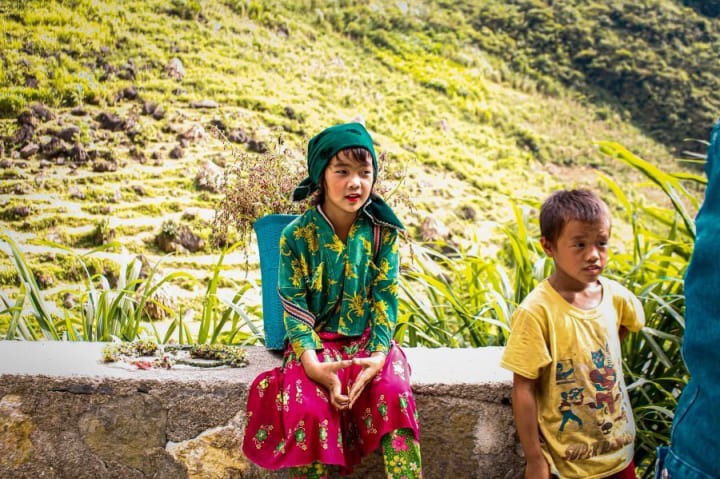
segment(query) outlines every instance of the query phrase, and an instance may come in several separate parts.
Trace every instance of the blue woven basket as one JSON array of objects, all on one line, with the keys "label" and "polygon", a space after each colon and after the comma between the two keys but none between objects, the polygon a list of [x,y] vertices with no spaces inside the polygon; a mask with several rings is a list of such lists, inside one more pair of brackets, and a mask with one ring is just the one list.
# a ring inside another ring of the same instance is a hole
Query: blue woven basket
[{"label": "blue woven basket", "polygon": [[298,215],[283,215],[277,214],[264,216],[256,221],[253,226],[257,237],[261,273],[263,318],[266,348],[276,350],[284,348],[284,342],[286,334],[283,321],[283,309],[277,292],[279,261],[279,242],[282,231]]}]

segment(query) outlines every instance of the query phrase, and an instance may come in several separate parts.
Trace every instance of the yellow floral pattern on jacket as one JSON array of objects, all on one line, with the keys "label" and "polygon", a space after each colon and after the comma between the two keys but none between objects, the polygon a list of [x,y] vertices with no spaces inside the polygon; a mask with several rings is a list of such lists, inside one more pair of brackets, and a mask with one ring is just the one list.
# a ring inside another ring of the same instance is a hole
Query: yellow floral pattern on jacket
[{"label": "yellow floral pattern on jacket", "polygon": [[278,289],[284,308],[284,321],[289,341],[298,357],[307,349],[323,349],[317,332],[322,331],[334,332],[346,336],[360,336],[367,327],[371,328],[367,351],[388,351],[397,320],[399,255],[398,230],[382,226],[379,247],[375,252],[373,237],[373,224],[367,216],[360,214],[351,228],[345,243],[336,235],[332,226],[319,208],[314,206],[283,230],[280,245],[280,256]]}]

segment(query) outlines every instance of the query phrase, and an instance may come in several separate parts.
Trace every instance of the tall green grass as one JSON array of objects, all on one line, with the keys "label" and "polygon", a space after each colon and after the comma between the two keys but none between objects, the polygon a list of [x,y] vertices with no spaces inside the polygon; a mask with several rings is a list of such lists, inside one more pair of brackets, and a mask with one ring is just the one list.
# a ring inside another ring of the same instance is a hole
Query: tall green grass
[{"label": "tall green grass", "polygon": [[[244,295],[253,287],[252,283],[238,285],[232,299],[219,298],[218,291],[225,255],[238,247],[239,243],[222,252],[210,272],[211,276],[202,299],[202,308],[199,320],[168,307],[154,296],[164,285],[180,280],[198,282],[195,277],[181,270],[158,277],[160,261],[151,267],[146,276],[142,276],[140,259],[121,248],[118,261],[120,271],[115,285],[103,274],[90,274],[85,259],[93,254],[121,246],[116,243],[109,243],[83,254],[78,254],[72,249],[53,243],[45,244],[75,257],[85,272],[85,279],[79,287],[80,297],[77,306],[68,308],[48,303],[24,256],[10,236],[0,234],[0,249],[8,255],[16,270],[20,286],[14,297],[0,290],[0,318],[6,318],[8,326],[0,338],[10,340],[130,341],[151,337],[161,343],[175,342],[182,344],[210,344],[221,343],[232,344],[261,341],[263,331],[255,325],[256,320],[249,316],[242,304]],[[160,310],[174,318],[165,332],[161,334],[153,323],[148,307]],[[197,334],[193,334],[189,324],[190,320],[197,322]]]},{"label": "tall green grass", "polygon": [[[262,324],[262,316],[257,317],[257,309],[244,305],[244,296],[251,290],[260,287],[253,282],[248,281],[235,286],[235,293],[230,299],[219,295],[219,290],[223,263],[225,256],[240,247],[244,246],[244,242],[238,242],[221,252],[215,265],[213,266],[206,290],[202,298],[202,308],[198,320],[191,314],[186,316],[180,311],[176,313],[175,318],[168,328],[161,342],[167,343],[174,339],[177,343],[218,344],[242,344],[254,342],[264,343],[263,329],[256,324]],[[188,324],[192,321],[198,321],[198,332],[194,337]],[[177,333],[177,339],[172,337]],[[250,314],[255,313],[255,317]]]},{"label": "tall green grass", "polygon": [[496,257],[490,257],[477,246],[464,248],[442,242],[429,246],[414,246],[415,256],[408,270],[402,275],[400,283],[402,294],[399,300],[399,314],[396,338],[410,346],[449,347],[476,347],[504,345],[510,330],[510,319],[517,305],[549,272],[551,264],[543,255],[539,242],[530,232],[532,220],[528,214],[528,208],[513,206],[516,222],[509,224],[494,224],[506,248]]}]

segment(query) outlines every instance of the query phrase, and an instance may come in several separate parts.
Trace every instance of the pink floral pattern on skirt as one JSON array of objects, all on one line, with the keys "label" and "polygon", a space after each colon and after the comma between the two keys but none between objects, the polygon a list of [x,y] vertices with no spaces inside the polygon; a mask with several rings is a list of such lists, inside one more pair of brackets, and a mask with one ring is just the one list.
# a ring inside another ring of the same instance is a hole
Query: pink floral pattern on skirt
[{"label": "pink floral pattern on skirt", "polygon": [[[403,350],[393,342],[389,350],[383,369],[365,389],[350,411],[338,411],[330,404],[327,391],[307,377],[301,364],[290,346],[286,351],[283,366],[260,374],[252,383],[247,404],[247,423],[242,450],[250,460],[267,469],[276,469],[306,465],[315,462],[341,466],[342,472],[349,472],[366,455],[378,448],[384,435],[398,429],[411,429],[415,437],[419,441],[419,428],[415,403],[410,386],[410,369]],[[325,349],[317,355],[322,362],[369,356],[364,347],[368,338],[367,333],[359,338],[346,338],[333,333],[319,333]],[[356,365],[339,371],[343,391],[347,392],[361,368]]]}]

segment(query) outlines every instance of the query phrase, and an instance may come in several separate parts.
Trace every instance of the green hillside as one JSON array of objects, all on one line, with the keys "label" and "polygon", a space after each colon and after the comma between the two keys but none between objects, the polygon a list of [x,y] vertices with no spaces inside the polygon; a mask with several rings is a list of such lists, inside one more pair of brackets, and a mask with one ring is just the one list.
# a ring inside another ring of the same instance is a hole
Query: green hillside
[{"label": "green hillside", "polygon": [[[433,70],[445,64],[460,75],[479,74],[484,81],[500,80],[523,90],[524,75],[537,81],[531,88],[553,95],[562,94],[562,85],[581,93],[584,99],[616,110],[664,143],[674,143],[685,138],[703,138],[718,111],[718,65],[716,59],[719,43],[716,2],[687,2],[688,8],[668,0],[595,2],[522,0],[479,2],[398,2],[387,6],[382,2],[257,2],[230,0],[222,2],[179,0],[168,2],[83,2],[5,2],[2,85],[4,92],[0,109],[5,115],[16,113],[29,98],[68,104],[107,97],[113,78],[101,69],[109,64],[118,68],[131,57],[137,62],[136,69],[156,69],[173,53],[188,61],[198,54],[206,60],[191,65],[206,81],[191,84],[194,94],[217,95],[239,106],[272,108],[235,92],[227,79],[241,72],[231,67],[257,58],[242,46],[250,44],[255,55],[267,55],[278,60],[306,57],[304,49],[321,37],[327,37],[311,50],[326,57],[339,48],[352,58],[359,56],[378,61],[389,71],[406,74],[411,82],[446,95],[475,100],[483,85],[469,85]],[[275,72],[285,79],[315,86],[312,78],[297,77],[299,70],[288,66]],[[229,53],[212,73],[204,70]],[[367,73],[383,73],[370,63]],[[168,94],[158,84],[146,88]],[[322,95],[332,101],[338,93]],[[27,87],[35,79],[37,88]],[[394,123],[392,116],[382,120]]]},{"label": "green hillside", "polygon": [[[209,239],[209,217],[220,196],[215,191],[201,191],[193,177],[203,160],[223,166],[233,158],[211,131],[213,126],[245,135],[234,148],[257,150],[280,140],[300,158],[308,137],[330,124],[358,119],[365,123],[390,161],[388,171],[408,171],[404,189],[414,208],[403,214],[412,230],[431,212],[445,222],[456,237],[477,236],[480,221],[509,218],[508,200],[535,202],[558,185],[599,187],[595,171],[604,171],[626,185],[633,172],[596,152],[594,141],[615,139],[643,158],[675,170],[678,142],[685,137],[704,138],[716,112],[718,20],[707,9],[666,1],[588,3],[527,0],[476,2],[420,1],[416,2],[320,1],[259,2],[242,0],[164,1],[61,0],[57,1],[2,2],[0,49],[0,134],[3,138],[0,217],[25,246],[46,238],[76,248],[88,248],[114,236],[132,250],[160,254],[152,239],[165,219],[187,223],[205,240]],[[39,102],[50,107],[50,116],[21,113]],[[198,257],[173,257],[178,266],[201,267]],[[174,58],[180,61],[185,75],[175,78],[168,68]],[[119,117],[119,128],[101,124],[100,115]],[[196,126],[202,132],[190,139],[178,139]],[[182,158],[173,160],[171,151],[182,143]],[[162,107],[162,116],[148,111],[148,104]],[[209,240],[198,253],[213,253]],[[21,151],[31,143],[37,144],[38,152]],[[59,281],[74,279],[57,270]],[[207,213],[193,216],[188,207]],[[65,129],[67,138],[53,141]],[[39,254],[38,265],[50,261]]]},{"label": "green hillside", "polygon": [[[720,46],[717,16],[717,2],[686,2],[694,5],[698,12],[669,1],[545,2],[533,0],[512,0],[508,2],[482,2],[477,7],[471,2],[460,8],[474,30],[473,43],[505,59],[515,71],[525,73],[545,84],[548,77],[586,96],[588,100],[598,105],[607,105],[623,112],[624,118],[642,127],[645,132],[662,143],[677,146],[686,138],[707,138],[710,127],[720,111],[720,100],[716,93],[720,84],[720,66],[717,61],[717,53]],[[556,91],[551,82],[545,90]]]}]

